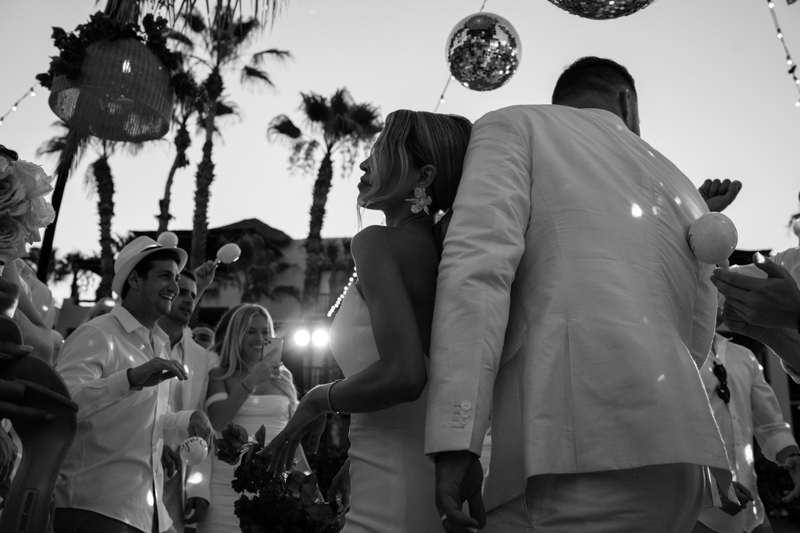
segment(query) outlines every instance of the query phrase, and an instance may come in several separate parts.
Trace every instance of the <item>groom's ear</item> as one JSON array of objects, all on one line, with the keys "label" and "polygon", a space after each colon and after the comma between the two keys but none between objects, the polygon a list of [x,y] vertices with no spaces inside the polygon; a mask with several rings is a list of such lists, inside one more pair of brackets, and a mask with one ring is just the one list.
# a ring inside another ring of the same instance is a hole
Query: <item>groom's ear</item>
[{"label": "groom's ear", "polygon": [[436,168],[433,164],[428,164],[423,166],[420,170],[420,175],[415,183],[414,188],[427,188],[431,186],[436,176]]}]

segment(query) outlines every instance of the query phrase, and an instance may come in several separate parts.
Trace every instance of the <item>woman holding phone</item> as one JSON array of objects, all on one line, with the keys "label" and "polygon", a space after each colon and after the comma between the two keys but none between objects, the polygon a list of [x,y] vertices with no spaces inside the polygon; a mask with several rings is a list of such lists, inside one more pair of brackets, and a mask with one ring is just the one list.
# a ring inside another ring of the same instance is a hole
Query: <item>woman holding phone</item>
[{"label": "woman holding phone", "polygon": [[[260,305],[243,304],[233,313],[225,330],[219,354],[219,366],[210,371],[206,410],[215,430],[221,431],[231,422],[244,427],[252,436],[261,425],[265,425],[267,441],[278,434],[285,426],[297,406],[297,394],[291,373],[281,363],[283,339],[274,338],[273,322],[267,310]],[[211,500],[208,512],[198,526],[198,532],[228,533],[240,533],[239,520],[234,514],[234,501],[239,497],[230,487],[235,467],[212,457],[211,480],[210,484]],[[300,451],[299,458],[305,461]]]}]

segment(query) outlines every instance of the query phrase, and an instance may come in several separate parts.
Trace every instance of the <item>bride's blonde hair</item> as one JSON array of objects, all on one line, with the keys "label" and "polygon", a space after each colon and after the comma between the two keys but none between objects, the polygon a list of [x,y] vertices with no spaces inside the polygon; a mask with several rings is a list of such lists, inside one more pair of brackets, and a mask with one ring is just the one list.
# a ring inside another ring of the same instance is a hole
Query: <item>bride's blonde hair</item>
[{"label": "bride's blonde hair", "polygon": [[[225,369],[224,373],[215,379],[225,380],[244,367],[242,356],[244,336],[250,327],[255,316],[260,315],[267,319],[270,337],[274,337],[274,323],[265,307],[255,304],[241,304],[232,314],[225,330],[219,354],[219,367]],[[292,401],[291,413],[298,402],[296,389],[291,372],[281,363],[280,370],[280,377],[274,381],[275,385]]]}]

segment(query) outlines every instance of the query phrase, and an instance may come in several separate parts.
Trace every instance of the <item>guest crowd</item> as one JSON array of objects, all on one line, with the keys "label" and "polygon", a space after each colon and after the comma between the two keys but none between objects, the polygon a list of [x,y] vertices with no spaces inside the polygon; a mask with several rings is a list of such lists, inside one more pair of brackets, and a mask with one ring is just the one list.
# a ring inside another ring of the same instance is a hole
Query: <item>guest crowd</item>
[{"label": "guest crowd", "polygon": [[[310,469],[304,453],[314,453],[329,412],[353,413],[350,457],[327,494],[347,509],[345,532],[492,531],[769,532],[771,527],[755,481],[754,438],[766,458],[787,470],[794,487],[782,498],[788,503],[800,497],[800,449],[753,352],[721,335],[735,333],[756,340],[776,353],[790,377],[800,383],[800,248],[787,249],[770,260],[756,254],[753,265],[713,269],[697,262],[685,241],[685,227],[701,214],[726,209],[741,191],[740,182],[707,181],[697,190],[668,160],[640,139],[637,96],[632,76],[621,65],[600,58],[584,58],[569,67],[557,82],[551,106],[519,106],[490,113],[473,125],[462,117],[400,110],[390,115],[370,157],[360,165],[359,206],[384,211],[387,227],[365,229],[352,240],[360,278],[345,299],[333,328],[332,347],[346,378],[314,388],[300,399],[293,376],[281,362],[282,345],[267,308],[246,302],[228,309],[216,326],[190,326],[198,300],[215,279],[215,261],[188,270],[186,251],[141,236],[131,241],[117,254],[112,288],[118,299],[99,300],[83,324],[64,340],[53,330],[55,311],[52,295],[23,259],[4,265],[0,286],[0,365],[26,357],[38,357],[56,369],[77,406],[77,435],[69,445],[52,436],[47,446],[66,451],[53,496],[52,529],[57,533],[111,532],[239,532],[239,519],[234,515],[233,468],[211,455],[195,466],[183,461],[178,449],[191,436],[209,442],[232,421],[252,434],[264,425],[273,469]],[[0,433],[0,498],[16,490],[15,470],[25,447],[16,434],[17,424],[46,425],[57,415],[26,404],[26,384],[0,379],[0,418],[7,418]],[[0,146],[0,158],[17,159],[15,152]],[[309,433],[309,450],[297,445]]]}]

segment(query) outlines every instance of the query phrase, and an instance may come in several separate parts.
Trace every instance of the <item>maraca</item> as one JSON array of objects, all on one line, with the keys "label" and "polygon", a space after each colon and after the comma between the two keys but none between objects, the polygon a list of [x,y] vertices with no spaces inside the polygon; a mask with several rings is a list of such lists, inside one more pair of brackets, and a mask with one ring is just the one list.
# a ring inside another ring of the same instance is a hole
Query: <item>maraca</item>
[{"label": "maraca", "polygon": [[194,466],[198,465],[204,461],[208,454],[208,446],[205,440],[199,437],[195,436],[187,439],[179,446],[179,453],[182,461],[189,466]]},{"label": "maraca", "polygon": [[693,222],[689,229],[687,237],[690,248],[699,261],[707,264],[727,266],[727,260],[736,247],[738,240],[738,235],[735,225],[727,216],[716,212],[711,212],[705,214]]},{"label": "maraca", "polygon": [[179,242],[178,237],[174,232],[169,231],[165,231],[158,235],[157,242],[163,246],[169,248],[173,248],[177,247]]},{"label": "maraca", "polygon": [[799,218],[794,221],[794,222],[792,226],[793,233],[798,236],[800,237],[800,218]]},{"label": "maraca", "polygon": [[234,262],[238,260],[241,254],[241,249],[237,244],[233,243],[229,243],[224,245],[218,250],[217,255],[216,262],[217,264],[222,263],[229,264]]}]

